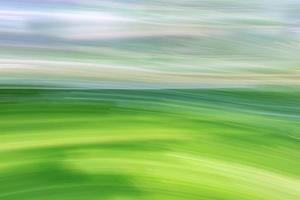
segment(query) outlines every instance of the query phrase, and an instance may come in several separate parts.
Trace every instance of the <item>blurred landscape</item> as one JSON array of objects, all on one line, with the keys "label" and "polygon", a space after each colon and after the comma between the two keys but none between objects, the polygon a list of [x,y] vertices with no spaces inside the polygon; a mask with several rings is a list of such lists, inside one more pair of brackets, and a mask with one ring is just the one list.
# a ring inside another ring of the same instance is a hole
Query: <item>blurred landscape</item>
[{"label": "blurred landscape", "polygon": [[48,87],[97,88],[197,88],[205,86],[216,87],[264,85],[299,85],[300,47],[299,43],[300,37],[300,8],[299,1],[284,1],[256,0],[249,2],[238,0],[223,0],[198,1],[190,0],[180,1],[176,0],[154,1],[121,1],[117,0],[109,1],[54,0],[50,1],[27,0],[29,1],[15,0],[6,1],[2,0],[0,8],[0,61],[1,85],[6,86],[18,84],[40,87],[44,85]]},{"label": "blurred landscape", "polygon": [[112,0],[108,1],[88,0],[0,0],[0,200],[11,200],[193,200],[300,200],[300,2],[296,0],[255,0],[251,1],[233,0],[152,0]]}]

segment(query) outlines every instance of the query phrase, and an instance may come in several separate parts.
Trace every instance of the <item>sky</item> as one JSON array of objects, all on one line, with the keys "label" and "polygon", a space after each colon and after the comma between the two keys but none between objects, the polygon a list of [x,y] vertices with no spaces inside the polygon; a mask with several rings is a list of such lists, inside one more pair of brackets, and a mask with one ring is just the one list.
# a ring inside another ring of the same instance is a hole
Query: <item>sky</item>
[{"label": "sky", "polygon": [[276,85],[281,84],[298,85],[300,78],[300,59],[298,55],[300,36],[300,1],[247,1],[235,0],[225,1],[221,0],[203,1],[188,0],[184,1],[173,0],[137,1],[116,1],[50,0],[42,1],[34,0],[26,1],[14,0],[8,1],[0,0],[0,85],[6,86],[18,84],[36,86],[50,85],[60,87],[139,88],[150,87],[159,88],[204,87],[209,86],[214,87],[248,85]]}]

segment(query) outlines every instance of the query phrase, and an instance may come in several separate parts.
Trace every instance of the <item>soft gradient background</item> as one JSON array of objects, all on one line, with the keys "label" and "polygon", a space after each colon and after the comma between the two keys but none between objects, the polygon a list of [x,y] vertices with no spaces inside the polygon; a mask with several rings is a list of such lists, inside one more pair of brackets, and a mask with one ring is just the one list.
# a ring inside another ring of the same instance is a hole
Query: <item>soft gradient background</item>
[{"label": "soft gradient background", "polygon": [[222,200],[300,200],[300,4],[299,0],[154,0],[150,1],[142,0],[0,0],[0,200]]}]

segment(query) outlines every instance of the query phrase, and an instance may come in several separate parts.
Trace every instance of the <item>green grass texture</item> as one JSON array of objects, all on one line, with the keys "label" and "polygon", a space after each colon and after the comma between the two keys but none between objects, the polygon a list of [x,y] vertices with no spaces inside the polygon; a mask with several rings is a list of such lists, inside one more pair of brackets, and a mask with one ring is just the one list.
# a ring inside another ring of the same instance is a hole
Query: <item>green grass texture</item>
[{"label": "green grass texture", "polygon": [[295,88],[261,88],[149,90],[114,90],[110,89],[96,90],[30,89],[0,89],[0,200],[181,200],[300,200],[300,90]]}]

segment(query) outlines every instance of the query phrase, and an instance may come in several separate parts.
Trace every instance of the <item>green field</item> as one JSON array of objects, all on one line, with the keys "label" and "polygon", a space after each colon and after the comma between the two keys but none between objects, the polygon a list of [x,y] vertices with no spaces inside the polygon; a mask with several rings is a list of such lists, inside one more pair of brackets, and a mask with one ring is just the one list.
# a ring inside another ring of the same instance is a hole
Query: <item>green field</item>
[{"label": "green field", "polygon": [[296,88],[244,88],[242,89],[122,90],[80,90],[38,89],[0,89],[0,200],[127,200],[131,199],[146,200],[300,200],[300,90]]}]

